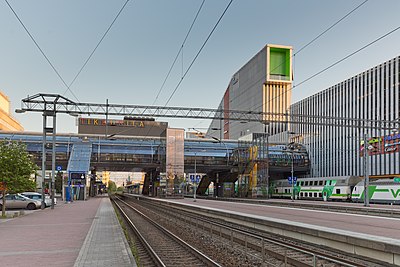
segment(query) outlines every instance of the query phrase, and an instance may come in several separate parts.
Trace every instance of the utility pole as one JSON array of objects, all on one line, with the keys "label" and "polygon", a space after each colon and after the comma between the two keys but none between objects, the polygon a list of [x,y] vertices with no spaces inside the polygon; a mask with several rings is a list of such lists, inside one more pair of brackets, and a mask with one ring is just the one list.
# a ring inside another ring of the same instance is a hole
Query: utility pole
[{"label": "utility pole", "polygon": [[194,170],[195,174],[194,181],[194,200],[192,201],[196,202],[196,198],[197,182],[197,169],[196,162],[197,154],[195,151],[194,155],[195,154]]},{"label": "utility pole", "polygon": [[365,131],[364,134],[364,206],[369,207],[369,150],[368,146],[367,135]]}]

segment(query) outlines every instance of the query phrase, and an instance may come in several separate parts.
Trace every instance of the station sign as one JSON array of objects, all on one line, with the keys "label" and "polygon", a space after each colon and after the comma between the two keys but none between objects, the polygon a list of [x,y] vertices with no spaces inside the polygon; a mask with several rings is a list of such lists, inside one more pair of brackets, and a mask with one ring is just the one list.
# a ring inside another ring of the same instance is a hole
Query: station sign
[{"label": "station sign", "polygon": [[289,184],[292,184],[292,180],[295,185],[297,181],[297,177],[288,177],[288,180]]},{"label": "station sign", "polygon": [[192,183],[193,182],[199,183],[200,181],[201,174],[200,176],[200,174],[194,175],[195,174],[190,174],[189,177]]}]

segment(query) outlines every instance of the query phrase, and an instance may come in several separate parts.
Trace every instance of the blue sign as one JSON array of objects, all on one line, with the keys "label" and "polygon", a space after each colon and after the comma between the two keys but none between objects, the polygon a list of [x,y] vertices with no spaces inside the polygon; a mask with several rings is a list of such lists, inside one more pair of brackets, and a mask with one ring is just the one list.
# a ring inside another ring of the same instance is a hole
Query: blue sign
[{"label": "blue sign", "polygon": [[288,177],[288,181],[291,186],[293,180],[293,183],[296,183],[297,181],[297,177]]},{"label": "blue sign", "polygon": [[62,166],[58,165],[56,168],[57,171],[61,171],[62,170]]},{"label": "blue sign", "polygon": [[195,176],[193,174],[189,174],[191,175],[189,176],[191,181],[194,182],[194,180]]},{"label": "blue sign", "polygon": [[199,183],[200,181],[200,175],[196,175],[196,183]]}]

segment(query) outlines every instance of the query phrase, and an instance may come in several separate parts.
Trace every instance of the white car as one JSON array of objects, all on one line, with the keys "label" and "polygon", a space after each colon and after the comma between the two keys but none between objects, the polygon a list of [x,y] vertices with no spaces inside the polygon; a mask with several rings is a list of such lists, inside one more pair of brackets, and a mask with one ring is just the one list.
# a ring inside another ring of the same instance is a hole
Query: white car
[{"label": "white car", "polygon": [[[24,196],[25,196],[31,199],[41,201],[42,199],[42,195],[40,193],[34,192],[24,192],[20,194]],[[45,195],[45,203],[46,207],[50,207],[52,202],[50,197],[49,195]],[[56,206],[57,202],[57,200],[55,197],[54,199],[54,203]]]},{"label": "white car", "polygon": [[[8,194],[5,196],[6,202],[6,209],[20,209],[22,208],[32,210],[40,208],[41,204],[41,202],[36,200],[31,199],[20,194]],[[2,207],[2,198],[0,198],[0,210]]]}]

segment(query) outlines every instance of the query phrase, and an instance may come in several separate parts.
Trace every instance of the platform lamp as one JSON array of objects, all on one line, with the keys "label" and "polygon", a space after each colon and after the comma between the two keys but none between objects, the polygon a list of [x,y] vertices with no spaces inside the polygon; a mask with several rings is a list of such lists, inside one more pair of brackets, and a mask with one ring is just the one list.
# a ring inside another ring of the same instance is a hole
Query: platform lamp
[{"label": "platform lamp", "polygon": [[229,150],[226,144],[226,143],[219,139],[215,137],[211,136],[211,138],[218,142],[223,144],[225,146],[227,157],[227,165],[229,164],[229,160],[230,158],[229,154]]},{"label": "platform lamp", "polygon": [[[294,185],[294,154],[295,144],[294,142],[290,142],[288,145],[289,150],[290,148],[291,154],[291,171],[292,189],[292,202],[293,202],[295,198]],[[289,132],[287,133],[291,135],[296,134],[295,132]]]}]

